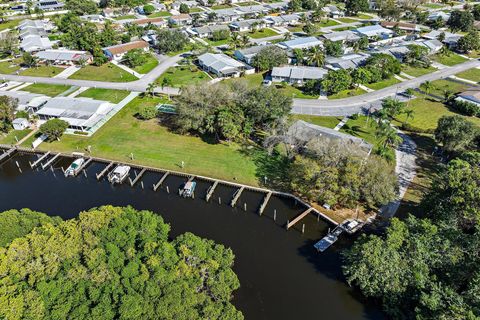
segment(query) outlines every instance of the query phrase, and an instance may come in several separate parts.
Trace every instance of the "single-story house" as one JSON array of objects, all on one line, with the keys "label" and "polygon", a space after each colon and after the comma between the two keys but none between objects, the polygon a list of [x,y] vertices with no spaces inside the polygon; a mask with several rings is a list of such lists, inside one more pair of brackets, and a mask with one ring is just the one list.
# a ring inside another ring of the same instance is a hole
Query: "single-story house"
[{"label": "single-story house", "polygon": [[345,13],[333,5],[328,5],[330,6],[323,7],[322,10],[323,11],[330,17],[333,18],[337,18],[342,17],[346,14]]},{"label": "single-story house", "polygon": [[336,31],[330,33],[326,33],[321,36],[323,38],[327,40],[334,41],[332,42],[342,41],[342,43],[350,43],[358,41],[361,37],[356,33],[350,30],[346,30],[344,31],[340,31],[336,32]]},{"label": "single-story house", "polygon": [[457,95],[456,99],[454,100],[468,102],[474,104],[478,106],[480,106],[480,90],[467,90]]},{"label": "single-story house", "polygon": [[191,29],[191,33],[192,33],[196,36],[202,38],[211,38],[215,32],[226,31],[230,31],[230,29],[227,25],[223,25],[220,24],[216,25],[208,25],[200,27],[196,27]]},{"label": "single-story house", "polygon": [[271,16],[265,17],[264,20],[268,25],[275,26],[296,25],[300,23],[300,16],[297,14],[287,14],[289,15]]},{"label": "single-story house", "polygon": [[412,33],[416,33],[421,31],[421,29],[417,24],[401,22],[387,21],[381,21],[381,26],[388,29],[392,29],[398,27],[399,30],[401,30]]},{"label": "single-story house", "polygon": [[218,10],[213,11],[215,12],[217,21],[230,22],[240,19],[241,15],[236,10],[232,9],[222,9]]},{"label": "single-story house", "polygon": [[450,17],[450,13],[442,12],[444,11],[438,11],[431,13],[427,18],[428,21],[435,21],[439,19],[439,18],[443,20],[444,21],[448,21]]},{"label": "single-story house", "polygon": [[238,77],[244,69],[245,71],[246,65],[224,54],[205,53],[198,57],[198,62],[201,68],[206,71],[214,74],[220,77]]},{"label": "single-story house", "polygon": [[290,139],[292,144],[296,144],[300,142],[306,145],[312,140],[321,139],[328,142],[340,143],[350,150],[354,147],[364,156],[367,157],[373,149],[373,145],[360,138],[331,129],[306,122],[302,120],[298,120],[290,127],[287,133],[287,137]]},{"label": "single-story house", "polygon": [[346,70],[349,69],[354,69],[364,65],[365,61],[371,56],[369,54],[361,53],[356,54],[351,54],[345,55],[341,57],[326,57],[325,62],[326,68],[333,70],[337,70],[342,69]]},{"label": "single-story house", "polygon": [[18,100],[18,104],[17,111],[24,111],[33,112],[37,110],[47,102],[51,98],[46,96],[23,91],[4,91],[0,94]]},{"label": "single-story house", "polygon": [[236,8],[235,10],[241,15],[255,16],[268,14],[270,10],[270,9],[265,7],[262,5],[253,5],[251,6],[241,6]]},{"label": "single-story house", "polygon": [[116,13],[114,9],[110,8],[104,8],[102,11],[102,15],[106,17],[107,18],[114,18],[116,17]]},{"label": "single-story house", "polygon": [[36,3],[35,6],[44,11],[48,11],[61,10],[64,8],[65,4],[62,2],[61,2],[54,0],[41,0]]},{"label": "single-story house", "polygon": [[183,0],[179,1],[176,1],[171,4],[171,8],[174,10],[179,11],[182,4],[186,5],[188,8],[192,8],[197,6],[199,4],[195,1],[187,0]]},{"label": "single-story house", "polygon": [[386,39],[390,38],[393,34],[393,31],[385,28],[380,25],[373,25],[369,26],[361,27],[357,29],[354,31],[361,35],[367,37],[370,39],[377,37],[381,39]]},{"label": "single-story house", "polygon": [[286,66],[282,67],[275,67],[272,69],[271,76],[273,82],[286,82],[291,84],[295,84],[302,85],[305,81],[312,80],[318,80],[323,78],[328,72],[328,71],[322,68],[315,67],[297,66]]},{"label": "single-story house", "polygon": [[148,43],[142,40],[137,40],[139,41],[135,41],[103,48],[104,53],[110,60],[115,59],[122,57],[125,53],[134,49],[143,49],[144,51],[148,51],[149,47]]},{"label": "single-story house", "polygon": [[169,23],[176,25],[181,26],[187,25],[192,23],[192,17],[188,14],[178,14],[180,15],[176,15],[169,17]]},{"label": "single-story house", "polygon": [[267,47],[271,46],[273,45],[269,44],[267,45],[263,45],[253,46],[248,48],[237,50],[234,53],[235,58],[248,64],[251,64],[254,57],[262,50]]},{"label": "single-story house", "polygon": [[167,25],[167,23],[164,18],[160,17],[156,17],[158,18],[151,18],[139,19],[131,21],[130,23],[143,27],[144,27],[150,24],[159,27],[166,27]]},{"label": "single-story house", "polygon": [[52,43],[49,39],[50,38],[38,36],[31,36],[27,37],[21,41],[20,46],[21,50],[25,52],[31,52],[29,53],[45,50],[52,49],[53,45],[53,41]]},{"label": "single-story house", "polygon": [[81,51],[58,49],[51,49],[49,50],[41,51],[33,55],[38,58],[40,62],[45,62],[47,61],[56,64],[70,65],[77,64],[83,61],[87,64],[93,63],[93,56],[89,53],[85,51]]},{"label": "single-story house", "polygon": [[436,40],[418,40],[414,42],[417,44],[422,45],[428,48],[429,50],[429,54],[434,54],[440,51],[443,46],[443,45],[440,41]]},{"label": "single-story house", "polygon": [[19,37],[22,41],[30,36],[48,37],[47,36],[47,32],[42,28],[37,28],[30,27],[19,30]]},{"label": "single-story house", "polygon": [[390,55],[401,61],[402,61],[405,56],[409,51],[407,45],[400,45],[398,46],[388,46],[380,48],[374,51],[375,53],[379,53],[386,54]]},{"label": "single-story house", "polygon": [[105,21],[105,17],[102,15],[96,14],[92,14],[94,15],[84,15],[80,17],[82,20],[94,23],[104,23]]},{"label": "single-story house", "polygon": [[47,120],[55,118],[61,119],[69,123],[69,128],[78,131],[87,131],[89,130],[103,120],[108,113],[112,110],[113,106],[111,103],[87,98],[56,97],[51,99],[40,109],[35,113],[39,116],[40,120]]},{"label": "single-story house", "polygon": [[261,19],[250,19],[248,20],[244,20],[232,22],[229,26],[234,31],[242,32],[249,31],[253,31],[255,27],[259,29],[263,29],[266,25],[265,21]]},{"label": "single-story house", "polygon": [[28,128],[29,128],[30,124],[28,120],[25,118],[17,118],[13,120],[12,123],[14,130],[24,130]]},{"label": "single-story house", "polygon": [[323,42],[317,38],[312,36],[310,37],[301,37],[286,41],[280,42],[276,45],[279,46],[279,47],[288,51],[292,51],[295,49],[306,49],[311,48],[317,46],[322,46]]}]

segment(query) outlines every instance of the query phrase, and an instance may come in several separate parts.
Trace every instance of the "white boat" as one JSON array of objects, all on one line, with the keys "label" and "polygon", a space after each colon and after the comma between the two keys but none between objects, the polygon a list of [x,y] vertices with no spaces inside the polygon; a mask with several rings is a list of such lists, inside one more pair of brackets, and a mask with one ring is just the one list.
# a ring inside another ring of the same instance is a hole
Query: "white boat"
[{"label": "white boat", "polygon": [[79,158],[75,160],[71,163],[71,164],[65,171],[65,177],[72,176],[76,176],[79,172],[81,170],[83,163],[84,165],[85,159],[83,158]]},{"label": "white boat", "polygon": [[181,193],[182,196],[185,197],[192,197],[194,193],[196,185],[196,182],[192,181],[193,182],[186,182]]},{"label": "white boat", "polygon": [[112,183],[113,184],[117,183],[119,184],[123,182],[128,176],[129,172],[131,168],[130,166],[122,165],[118,165],[113,171],[109,173],[108,177],[108,181]]}]

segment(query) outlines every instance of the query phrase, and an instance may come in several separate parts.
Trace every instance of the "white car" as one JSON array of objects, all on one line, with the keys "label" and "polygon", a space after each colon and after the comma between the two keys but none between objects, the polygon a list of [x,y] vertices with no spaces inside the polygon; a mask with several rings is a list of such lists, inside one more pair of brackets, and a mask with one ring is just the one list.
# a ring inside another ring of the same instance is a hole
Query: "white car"
[{"label": "white car", "polygon": [[270,80],[263,80],[262,83],[263,86],[268,87],[272,85],[272,81]]}]

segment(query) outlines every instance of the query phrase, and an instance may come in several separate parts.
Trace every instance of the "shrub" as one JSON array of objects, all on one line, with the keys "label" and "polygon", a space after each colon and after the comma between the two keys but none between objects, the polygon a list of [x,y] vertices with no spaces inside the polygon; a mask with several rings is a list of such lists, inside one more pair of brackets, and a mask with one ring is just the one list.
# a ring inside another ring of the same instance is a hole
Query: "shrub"
[{"label": "shrub", "polygon": [[46,122],[40,126],[39,131],[47,137],[47,141],[52,141],[58,139],[63,135],[64,131],[68,128],[69,124],[65,121],[60,119],[51,119]]},{"label": "shrub", "polygon": [[450,102],[450,106],[457,111],[462,114],[470,116],[480,116],[480,106],[477,105],[466,101],[453,100]]},{"label": "shrub", "polygon": [[150,120],[156,117],[157,117],[158,113],[156,106],[142,106],[139,111],[137,115],[138,118],[144,120]]},{"label": "shrub", "polygon": [[150,15],[151,14],[155,11],[155,7],[152,5],[145,5],[143,8],[143,10],[146,15]]}]

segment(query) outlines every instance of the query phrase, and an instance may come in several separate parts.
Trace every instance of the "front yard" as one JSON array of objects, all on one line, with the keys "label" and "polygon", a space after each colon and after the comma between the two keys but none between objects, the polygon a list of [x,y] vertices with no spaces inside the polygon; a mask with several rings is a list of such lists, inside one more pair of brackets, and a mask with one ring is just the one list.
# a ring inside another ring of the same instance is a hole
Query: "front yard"
[{"label": "front yard", "polygon": [[364,85],[367,87],[374,90],[378,90],[400,83],[400,81],[393,77],[384,80],[379,82],[368,84]]},{"label": "front yard", "polygon": [[87,90],[78,95],[77,97],[81,97],[90,98],[97,100],[108,101],[112,103],[118,103],[124,99],[124,98],[130,94],[130,92],[125,90],[114,90],[98,88],[91,88]]},{"label": "front yard", "polygon": [[197,67],[193,65],[189,66],[185,66],[171,67],[157,79],[155,83],[159,86],[163,85],[168,86],[179,88],[188,85],[196,84],[210,80],[210,77],[204,72]]},{"label": "front yard", "polygon": [[71,76],[68,79],[83,80],[101,81],[108,82],[129,82],[138,80],[138,78],[111,63],[108,63],[98,67],[91,65],[86,66],[82,68]]},{"label": "front yard", "polygon": [[467,61],[467,59],[457,54],[453,53],[449,54],[451,55],[441,55],[439,54],[432,56],[432,60],[433,60],[441,64],[448,66],[453,66]]},{"label": "front yard", "polygon": [[133,68],[133,70],[141,74],[146,74],[148,73],[155,68],[158,64],[158,60],[152,54],[148,54],[147,57],[147,61],[143,64],[139,66]]},{"label": "front yard", "polygon": [[294,114],[291,116],[293,120],[302,120],[316,125],[333,129],[334,128],[341,122],[342,118],[342,117],[323,116],[305,115]]},{"label": "front yard", "polygon": [[350,89],[341,91],[335,94],[329,95],[328,98],[330,100],[346,98],[353,96],[356,96],[361,95],[366,93],[366,91],[360,88],[356,88],[354,89]]},{"label": "front yard", "polygon": [[60,68],[55,66],[48,66],[43,65],[39,66],[25,69],[19,72],[20,75],[25,76],[46,77],[53,77],[65,70],[64,68]]},{"label": "front yard", "polygon": [[480,82],[480,69],[474,68],[467,70],[458,74],[456,74],[456,76],[461,78],[477,82]]},{"label": "front yard", "polygon": [[256,39],[258,39],[270,37],[274,36],[279,35],[278,33],[273,30],[269,28],[263,28],[265,29],[261,29],[254,32],[251,32],[247,33],[249,37]]},{"label": "front yard", "polygon": [[419,67],[414,67],[409,65],[403,64],[402,65],[402,72],[413,77],[419,77],[426,74],[430,73],[439,70],[431,66],[427,68]]},{"label": "front yard", "polygon": [[46,95],[51,97],[55,97],[71,88],[71,86],[65,85],[48,84],[40,83],[35,83],[37,84],[32,84],[20,90],[33,93]]},{"label": "front yard", "polygon": [[20,66],[16,63],[12,61],[3,61],[5,62],[0,62],[0,74],[11,74],[19,70],[20,68]]}]

